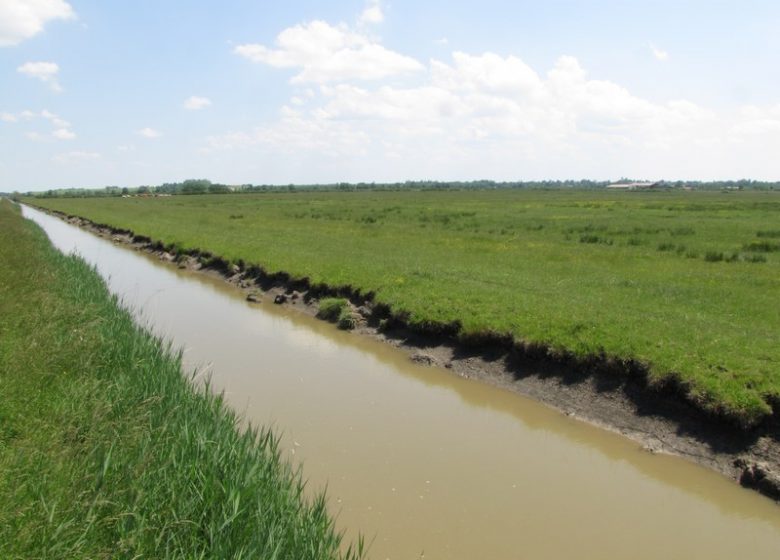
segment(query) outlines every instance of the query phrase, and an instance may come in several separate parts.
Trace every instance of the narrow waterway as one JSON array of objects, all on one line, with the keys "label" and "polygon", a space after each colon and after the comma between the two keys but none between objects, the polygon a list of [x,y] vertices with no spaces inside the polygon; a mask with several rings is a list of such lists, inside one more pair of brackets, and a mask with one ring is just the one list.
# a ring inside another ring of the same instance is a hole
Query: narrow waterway
[{"label": "narrow waterway", "polygon": [[284,451],[293,462],[301,461],[312,490],[327,488],[331,510],[349,539],[361,532],[370,544],[369,558],[417,559],[688,559],[780,558],[780,506],[703,468],[673,457],[649,454],[629,440],[572,419],[528,399],[453,374],[447,370],[415,365],[400,351],[375,340],[339,331],[333,326],[272,304],[251,305],[238,290],[219,280],[179,270],[145,255],[113,244],[33,209],[24,208],[24,214],[42,226],[60,251],[76,252],[92,264],[140,321],[184,351],[185,367],[211,377],[214,389],[225,392],[228,402],[252,423],[273,426],[282,434]]}]

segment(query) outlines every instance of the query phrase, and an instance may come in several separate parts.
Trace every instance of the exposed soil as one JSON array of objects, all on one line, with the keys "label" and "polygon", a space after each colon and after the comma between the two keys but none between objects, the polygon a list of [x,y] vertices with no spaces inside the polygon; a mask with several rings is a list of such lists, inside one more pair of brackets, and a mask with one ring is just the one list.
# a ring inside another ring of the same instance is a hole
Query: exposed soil
[{"label": "exposed soil", "polygon": [[218,256],[196,250],[178,254],[162,242],[78,217],[41,209],[102,237],[150,253],[180,268],[217,276],[245,291],[249,301],[271,300],[312,316],[317,315],[319,299],[326,296],[346,297],[351,307],[355,333],[374,337],[407,351],[415,362],[445,367],[457,375],[478,379],[502,388],[532,397],[571,416],[621,434],[638,442],[649,452],[678,455],[726,475],[746,487],[752,488],[780,502],[780,423],[777,402],[775,413],[756,426],[748,426],[736,419],[704,409],[688,397],[685,388],[673,380],[662,385],[650,384],[642,364],[606,356],[593,356],[583,360],[535,346],[522,344],[497,334],[466,338],[459,336],[460,324],[409,325],[406,316],[375,302],[372,293],[363,293],[353,288],[311,284],[307,279],[295,279],[284,273],[268,273],[256,265],[228,262]]}]

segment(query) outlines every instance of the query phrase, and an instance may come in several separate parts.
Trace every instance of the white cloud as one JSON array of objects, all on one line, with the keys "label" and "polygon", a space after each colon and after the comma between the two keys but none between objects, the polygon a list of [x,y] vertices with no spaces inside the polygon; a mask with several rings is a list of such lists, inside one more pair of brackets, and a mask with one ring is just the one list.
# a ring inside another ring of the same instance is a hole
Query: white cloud
[{"label": "white cloud", "polygon": [[155,129],[148,127],[143,128],[136,132],[141,136],[145,138],[152,139],[162,136],[161,132]]},{"label": "white cloud", "polygon": [[649,46],[653,55],[657,60],[661,61],[665,61],[670,57],[668,52],[657,47],[651,43]]},{"label": "white cloud", "polygon": [[768,134],[780,135],[780,104],[773,106],[764,108],[751,105],[742,107],[739,113],[739,120],[734,126],[732,131],[738,138],[753,137]]},{"label": "white cloud", "polygon": [[447,45],[449,42],[449,40],[445,37],[440,37],[442,38],[435,39],[434,42],[435,44],[443,46]]},{"label": "white cloud", "polygon": [[55,162],[61,164],[77,163],[91,161],[98,159],[102,156],[98,153],[85,151],[72,151],[55,155],[52,159]]},{"label": "white cloud", "polygon": [[199,110],[207,107],[212,104],[211,100],[205,97],[195,96],[191,96],[185,100],[183,105],[185,109],[190,110]]},{"label": "white cloud", "polygon": [[380,0],[368,0],[366,7],[359,17],[359,23],[364,24],[379,24],[384,20],[384,16]]},{"label": "white cloud", "polygon": [[17,45],[22,41],[34,36],[42,31],[46,23],[52,20],[69,20],[75,18],[75,13],[70,5],[62,0],[0,0],[0,47]]},{"label": "white cloud", "polygon": [[548,177],[556,175],[599,177],[621,175],[699,177],[776,175],[770,155],[780,149],[780,106],[745,108],[737,113],[716,112],[686,100],[654,101],[637,96],[618,83],[591,78],[575,57],[562,55],[546,73],[537,72],[518,57],[485,53],[477,55],[455,52],[450,61],[432,60],[423,80],[414,86],[367,85],[356,83],[324,84],[310,93],[304,106],[296,96],[281,110],[279,119],[247,131],[237,131],[209,138],[205,151],[238,150],[251,154],[277,154],[279,163],[307,157],[320,163],[306,165],[312,169],[335,169],[333,179],[349,177],[350,170],[366,170],[358,179],[402,179],[420,177]]},{"label": "white cloud", "polygon": [[542,81],[535,71],[528,66],[519,58],[512,56],[505,58],[489,52],[479,56],[473,56],[460,52],[453,52],[454,65],[450,66],[438,61],[431,61],[431,77],[434,84],[449,90],[462,90],[535,96],[542,87]]},{"label": "white cloud", "polygon": [[71,129],[71,124],[57,115],[45,109],[38,112],[29,110],[25,110],[16,115],[7,113],[0,115],[4,121],[8,122],[27,121],[38,121],[42,120],[48,123],[52,128],[50,133],[44,134],[39,131],[32,131],[25,133],[26,138],[36,141],[45,141],[53,139],[62,140],[71,140],[76,138],[76,134]]},{"label": "white cloud", "polygon": [[419,71],[424,68],[417,60],[387,49],[367,36],[350,30],[345,26],[335,27],[323,21],[314,21],[283,30],[278,36],[276,41],[278,48],[274,49],[258,44],[239,45],[234,49],[235,53],[257,63],[262,63],[279,68],[299,68],[300,72],[292,79],[293,84],[309,82],[321,83],[356,80],[376,80]]},{"label": "white cloud", "polygon": [[28,76],[39,80],[45,83],[55,92],[61,92],[62,89],[57,80],[57,75],[59,71],[59,67],[56,63],[50,62],[27,62],[17,68],[17,71]]},{"label": "white cloud", "polygon": [[[362,31],[362,13],[358,29],[316,21],[291,27],[279,33],[274,47],[241,44],[234,52],[253,61],[274,67],[296,69],[292,82],[297,85],[276,118],[246,130],[236,130],[209,137],[202,151],[224,161],[245,157],[249,165],[278,169],[277,181],[288,182],[291,169],[306,169],[300,180],[400,180],[423,177],[548,178],[552,176],[589,177],[627,176],[701,178],[740,176],[776,178],[775,154],[780,150],[780,106],[715,111],[685,99],[658,100],[641,97],[620,84],[590,76],[575,56],[562,56],[548,69],[533,68],[517,55],[453,52],[450,59],[430,60],[427,66],[384,47],[379,39]],[[663,62],[670,54],[650,44],[651,53]]]},{"label": "white cloud", "polygon": [[257,146],[292,155],[300,149],[332,157],[337,157],[365,153],[364,147],[369,144],[370,138],[364,131],[355,129],[350,123],[308,118],[302,113],[286,106],[281,109],[281,119],[277,126],[260,127],[250,132],[238,132],[209,137],[203,151],[207,153],[218,151],[250,149]]},{"label": "white cloud", "polygon": [[[44,109],[40,112],[39,116],[48,120],[49,120],[52,126],[60,128],[69,128],[70,126],[69,122],[60,118],[59,116]],[[31,113],[28,111],[24,112],[29,116]],[[34,114],[31,115],[35,116]]]},{"label": "white cloud", "polygon": [[59,140],[72,140],[76,138],[76,134],[70,130],[66,128],[61,128],[53,131],[52,134],[53,137]]}]

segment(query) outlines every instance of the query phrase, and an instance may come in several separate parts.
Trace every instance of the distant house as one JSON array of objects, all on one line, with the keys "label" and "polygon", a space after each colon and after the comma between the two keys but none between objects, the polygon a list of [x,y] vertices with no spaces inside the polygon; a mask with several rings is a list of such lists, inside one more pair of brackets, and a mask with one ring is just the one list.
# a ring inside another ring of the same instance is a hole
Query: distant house
[{"label": "distant house", "polygon": [[626,190],[630,191],[639,190],[647,190],[659,188],[662,185],[658,182],[632,182],[630,183],[617,183],[611,184],[606,187],[607,189],[616,190]]}]

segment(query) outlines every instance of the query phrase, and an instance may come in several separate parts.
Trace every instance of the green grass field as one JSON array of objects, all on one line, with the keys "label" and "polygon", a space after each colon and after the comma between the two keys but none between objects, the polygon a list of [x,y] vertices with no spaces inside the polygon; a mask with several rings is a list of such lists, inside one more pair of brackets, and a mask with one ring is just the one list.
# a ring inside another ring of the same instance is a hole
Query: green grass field
[{"label": "green grass field", "polygon": [[153,337],[134,325],[129,314],[119,308],[96,272],[78,258],[63,256],[50,245],[43,232],[6,201],[0,200],[0,461],[0,559],[59,558],[253,558],[320,559],[356,556],[342,553],[322,496],[310,501],[303,499],[301,475],[280,459],[275,438],[270,432],[243,431],[220,397],[196,388],[181,374],[180,362]]},{"label": "green grass field", "polygon": [[775,193],[646,192],[479,190],[447,192],[387,192],[185,196],[158,198],[35,199],[35,204],[126,229],[185,248],[206,250],[231,260],[259,264],[269,272],[282,271],[332,285],[347,285],[376,293],[377,300],[409,313],[413,323],[461,321],[463,335],[488,332],[511,334],[517,340],[540,343],[583,356],[602,353],[641,361],[649,367],[652,381],[675,375],[690,387],[690,397],[704,408],[751,425],[771,413],[771,403],[780,401],[780,196]]}]

